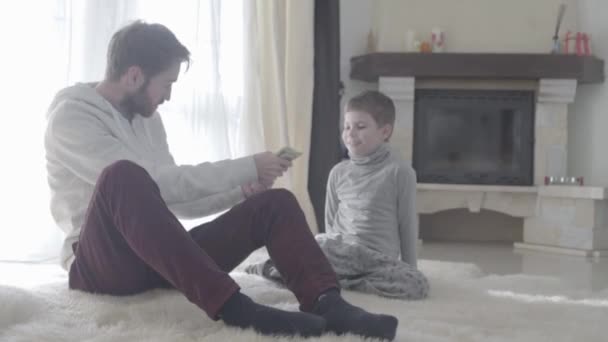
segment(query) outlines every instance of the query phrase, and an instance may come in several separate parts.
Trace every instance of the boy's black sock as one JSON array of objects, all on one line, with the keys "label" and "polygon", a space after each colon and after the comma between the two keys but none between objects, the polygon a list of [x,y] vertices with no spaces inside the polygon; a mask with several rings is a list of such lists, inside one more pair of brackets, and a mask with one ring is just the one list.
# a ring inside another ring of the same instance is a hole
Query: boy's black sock
[{"label": "boy's black sock", "polygon": [[349,333],[360,335],[365,337],[378,338],[390,340],[394,339],[398,322],[397,318],[389,315],[377,314],[370,313],[345,301],[342,297],[337,289],[333,289],[326,292],[319,297],[314,307],[312,312],[322,316],[327,320],[327,331],[331,331],[339,335]]},{"label": "boy's black sock", "polygon": [[292,336],[297,335],[305,337],[312,336],[319,336],[324,332],[326,325],[326,320],[322,317],[312,314],[301,312],[289,312],[258,304],[246,295],[236,292],[224,305],[220,312],[220,317],[227,325],[245,328],[252,328],[258,332],[265,335],[279,335]]}]

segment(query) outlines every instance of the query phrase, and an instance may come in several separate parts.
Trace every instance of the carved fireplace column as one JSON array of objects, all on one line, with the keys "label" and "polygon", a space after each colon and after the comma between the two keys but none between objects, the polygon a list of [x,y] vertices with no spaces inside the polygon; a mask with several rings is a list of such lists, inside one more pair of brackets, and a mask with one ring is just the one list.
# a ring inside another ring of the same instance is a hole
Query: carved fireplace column
[{"label": "carved fireplace column", "polygon": [[577,85],[577,81],[573,79],[541,79],[539,83],[536,106],[535,125],[534,170],[534,185],[540,185],[544,184],[544,176],[567,176],[567,153],[568,131],[568,105],[574,101]]}]

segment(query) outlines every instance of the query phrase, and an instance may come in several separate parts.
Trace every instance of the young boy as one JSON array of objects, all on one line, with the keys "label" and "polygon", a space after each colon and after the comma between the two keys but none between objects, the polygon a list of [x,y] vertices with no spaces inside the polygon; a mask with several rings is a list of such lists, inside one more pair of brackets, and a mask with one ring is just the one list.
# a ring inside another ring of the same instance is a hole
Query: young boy
[{"label": "young boy", "polygon": [[[325,211],[325,221],[326,233],[317,235],[316,239],[337,273],[342,288],[372,293],[390,298],[419,299],[428,296],[429,286],[427,279],[417,268],[416,244],[418,239],[418,222],[415,204],[416,186],[416,175],[409,163],[402,159],[388,145],[395,121],[395,108],[391,99],[378,91],[368,91],[352,98],[346,105],[342,137],[350,158],[334,166],[329,175]],[[259,274],[276,281],[282,280],[271,259],[261,264],[249,266],[246,272]]]}]

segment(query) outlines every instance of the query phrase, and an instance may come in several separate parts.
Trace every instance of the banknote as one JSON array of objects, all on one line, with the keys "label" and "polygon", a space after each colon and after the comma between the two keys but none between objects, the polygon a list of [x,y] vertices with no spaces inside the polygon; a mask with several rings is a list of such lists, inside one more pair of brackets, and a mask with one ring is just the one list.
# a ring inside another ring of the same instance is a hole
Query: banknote
[{"label": "banknote", "polygon": [[287,146],[282,148],[277,152],[277,155],[281,158],[292,161],[301,155],[302,155],[302,153],[290,147]]}]

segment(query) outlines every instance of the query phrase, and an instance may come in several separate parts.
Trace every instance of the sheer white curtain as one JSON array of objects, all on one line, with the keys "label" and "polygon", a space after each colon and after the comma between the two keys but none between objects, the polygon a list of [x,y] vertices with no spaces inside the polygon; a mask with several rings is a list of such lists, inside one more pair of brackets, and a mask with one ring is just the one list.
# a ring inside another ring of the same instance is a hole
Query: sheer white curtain
[{"label": "sheer white curtain", "polygon": [[316,220],[308,192],[308,177],[310,142],[312,125],[312,104],[314,76],[314,1],[290,0],[260,0],[246,2],[246,41],[248,45],[246,52],[245,103],[243,119],[247,123],[240,126],[245,130],[239,135],[251,144],[244,147],[257,148],[264,146],[272,150],[277,150],[283,146],[289,145],[303,152],[303,157],[297,159],[287,175],[277,181],[276,186],[291,189],[296,196],[305,214],[312,231],[317,232]]},{"label": "sheer white curtain", "polygon": [[0,157],[2,161],[0,169],[0,206],[2,214],[0,221],[0,260],[42,260],[56,257],[62,237],[51,218],[48,207],[49,198],[42,141],[45,125],[45,111],[56,91],[75,82],[100,80],[103,76],[107,44],[113,32],[133,19],[162,23],[171,29],[182,43],[190,49],[193,61],[189,70],[181,75],[172,95],[172,100],[160,108],[167,130],[170,147],[178,163],[191,163],[235,157],[241,155],[248,141],[235,139],[241,123],[243,84],[243,0],[226,1],[216,0],[183,0],[170,2],[161,0],[18,0],[0,3],[0,42],[3,46],[0,63],[3,100],[0,130]]}]

